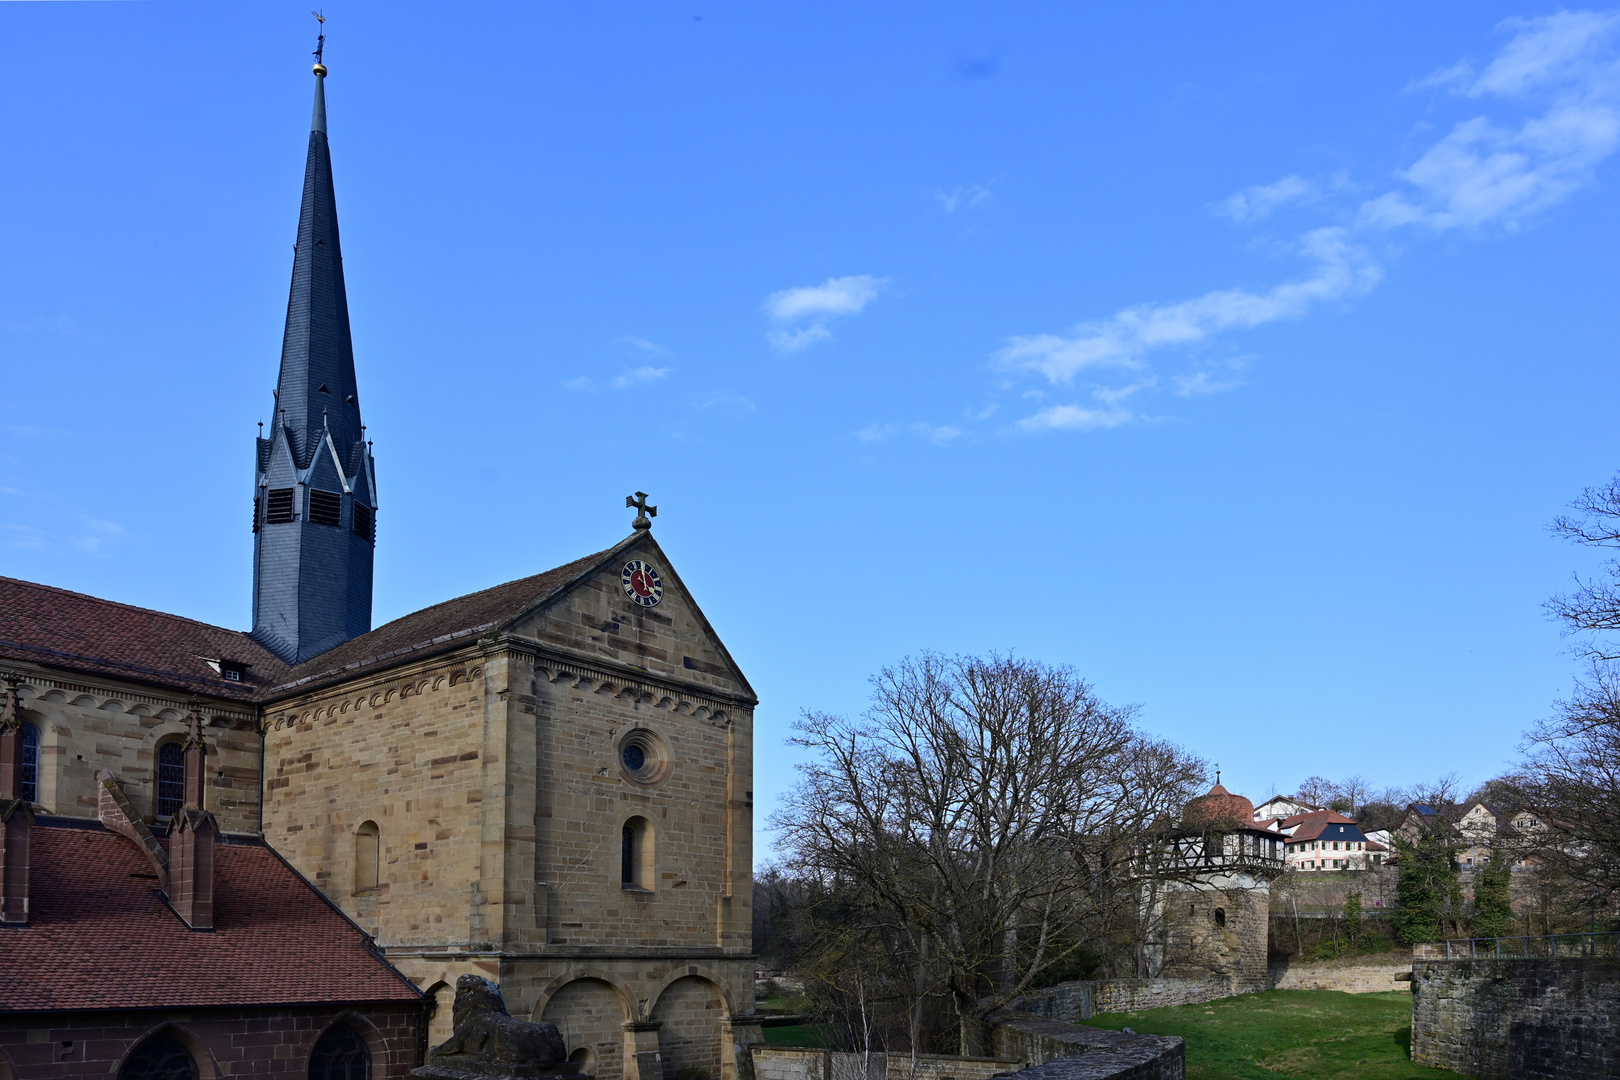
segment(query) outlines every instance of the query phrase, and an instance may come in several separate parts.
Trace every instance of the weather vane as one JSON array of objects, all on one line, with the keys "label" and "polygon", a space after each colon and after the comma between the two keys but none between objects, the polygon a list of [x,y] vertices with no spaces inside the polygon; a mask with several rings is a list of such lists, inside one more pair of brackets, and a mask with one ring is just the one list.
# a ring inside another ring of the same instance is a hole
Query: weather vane
[{"label": "weather vane", "polygon": [[318,11],[312,11],[311,13],[317,20],[320,25],[320,31],[318,37],[317,47],[313,54],[316,59],[316,63],[318,67],[324,67],[323,55],[324,45],[324,24],[326,21],[325,15]]}]

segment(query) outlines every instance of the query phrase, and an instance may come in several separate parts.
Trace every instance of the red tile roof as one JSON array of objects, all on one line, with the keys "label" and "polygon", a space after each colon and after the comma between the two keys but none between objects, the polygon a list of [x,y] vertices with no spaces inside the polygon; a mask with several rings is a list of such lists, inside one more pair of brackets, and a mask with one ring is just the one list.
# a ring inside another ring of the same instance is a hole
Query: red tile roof
[{"label": "red tile roof", "polygon": [[608,558],[611,554],[641,538],[637,533],[614,547],[545,572],[440,603],[402,617],[328,650],[285,673],[276,691],[299,690],[349,675],[356,670],[459,647],[550,595]]},{"label": "red tile roof", "polygon": [[57,827],[42,820],[32,829],[29,927],[0,931],[0,1013],[48,1010],[273,1005],[331,1002],[419,1001],[422,996],[369,948],[365,936],[269,848],[257,843],[219,843],[215,849],[215,931],[190,931],[156,893],[148,862],[131,841],[101,828]]},{"label": "red tile roof", "polygon": [[1354,820],[1335,811],[1323,810],[1290,817],[1282,822],[1282,829],[1293,827],[1294,831],[1288,836],[1289,842],[1296,842],[1314,840],[1320,835],[1325,827],[1331,824],[1355,824]]},{"label": "red tile roof", "polygon": [[[176,616],[12,578],[0,577],[0,656],[34,662],[53,667],[178,688],[220,698],[250,701],[285,676],[286,665],[247,634]],[[229,681],[209,666],[204,658],[231,660],[249,666],[242,682]]]}]

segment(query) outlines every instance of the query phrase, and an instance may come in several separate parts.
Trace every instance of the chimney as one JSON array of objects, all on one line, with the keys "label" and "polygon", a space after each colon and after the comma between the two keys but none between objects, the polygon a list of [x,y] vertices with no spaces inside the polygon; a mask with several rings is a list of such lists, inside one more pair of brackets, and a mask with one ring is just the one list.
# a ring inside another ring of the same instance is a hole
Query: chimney
[{"label": "chimney", "polygon": [[193,702],[183,754],[183,788],[184,804],[171,818],[169,861],[169,901],[172,908],[192,930],[209,931],[213,930],[213,858],[217,821],[205,807],[206,747],[202,738],[203,721],[199,702]]},{"label": "chimney", "polygon": [[23,739],[16,676],[7,676],[3,699],[0,703],[0,927],[19,928],[27,926],[29,911],[29,873],[30,837],[33,815],[32,806],[22,799]]}]

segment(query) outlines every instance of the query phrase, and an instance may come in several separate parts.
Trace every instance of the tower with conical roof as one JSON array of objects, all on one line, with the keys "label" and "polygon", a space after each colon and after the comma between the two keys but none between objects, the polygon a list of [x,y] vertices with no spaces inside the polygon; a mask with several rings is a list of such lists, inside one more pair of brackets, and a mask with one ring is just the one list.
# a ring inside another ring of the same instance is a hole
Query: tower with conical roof
[{"label": "tower with conical roof", "polygon": [[370,630],[376,506],[374,464],[360,414],[326,124],[324,81],[327,71],[317,52],[313,113],[279,376],[271,427],[257,439],[254,528],[254,637],[291,664],[305,660]]}]

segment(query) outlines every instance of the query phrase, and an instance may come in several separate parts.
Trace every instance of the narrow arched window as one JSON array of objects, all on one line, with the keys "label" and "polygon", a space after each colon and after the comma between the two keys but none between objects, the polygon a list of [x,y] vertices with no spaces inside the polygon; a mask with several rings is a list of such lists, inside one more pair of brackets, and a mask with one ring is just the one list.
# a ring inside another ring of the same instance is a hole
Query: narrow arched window
[{"label": "narrow arched window", "polygon": [[644,817],[631,817],[623,826],[621,832],[621,888],[651,890],[653,875],[653,856],[650,823]]},{"label": "narrow arched window", "polygon": [[20,797],[24,802],[33,803],[38,802],[39,757],[40,737],[38,729],[32,724],[26,721],[21,724],[22,745],[20,779]]},{"label": "narrow arched window", "polygon": [[125,1062],[118,1075],[120,1080],[198,1080],[199,1074],[196,1063],[189,1052],[171,1032],[163,1031],[142,1042]]},{"label": "narrow arched window", "polygon": [[371,1080],[369,1051],[357,1032],[346,1024],[339,1023],[330,1028],[317,1043],[311,1055],[309,1069],[309,1080]]},{"label": "narrow arched window", "polygon": [[1213,913],[1215,923],[1219,927],[1225,927],[1226,923],[1226,913],[1223,908],[1217,907]]},{"label": "narrow arched window", "polygon": [[156,813],[159,818],[168,818],[182,807],[184,799],[184,785],[183,744],[178,740],[160,744],[157,754],[156,779]]},{"label": "narrow arched window", "polygon": [[373,821],[366,821],[357,828],[355,833],[354,888],[356,895],[379,887],[380,837],[378,826]]}]

